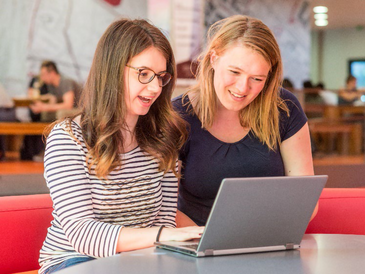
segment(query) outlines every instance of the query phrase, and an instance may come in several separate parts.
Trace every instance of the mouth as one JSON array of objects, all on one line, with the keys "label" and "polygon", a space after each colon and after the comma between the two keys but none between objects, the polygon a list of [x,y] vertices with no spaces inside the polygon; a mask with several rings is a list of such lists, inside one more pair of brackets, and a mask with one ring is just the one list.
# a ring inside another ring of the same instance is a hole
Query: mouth
[{"label": "mouth", "polygon": [[143,103],[147,104],[151,102],[152,100],[152,98],[142,97],[144,96],[138,96],[138,97]]},{"label": "mouth", "polygon": [[245,95],[239,95],[235,93],[231,92],[233,91],[228,90],[230,94],[236,98],[243,98],[247,96]]}]

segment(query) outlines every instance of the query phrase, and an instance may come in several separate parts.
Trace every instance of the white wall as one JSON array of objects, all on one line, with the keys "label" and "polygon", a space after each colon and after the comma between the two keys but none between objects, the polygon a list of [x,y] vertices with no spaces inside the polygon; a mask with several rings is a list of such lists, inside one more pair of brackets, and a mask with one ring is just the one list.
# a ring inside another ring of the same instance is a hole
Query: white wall
[{"label": "white wall", "polygon": [[[348,76],[348,59],[365,58],[365,29],[347,28],[345,29],[328,30],[323,33],[322,70],[322,81],[328,89],[338,89],[344,86],[346,77]],[[318,53],[319,55],[318,46],[318,32],[312,32],[311,69],[311,78],[314,83],[317,83],[318,79]]]}]

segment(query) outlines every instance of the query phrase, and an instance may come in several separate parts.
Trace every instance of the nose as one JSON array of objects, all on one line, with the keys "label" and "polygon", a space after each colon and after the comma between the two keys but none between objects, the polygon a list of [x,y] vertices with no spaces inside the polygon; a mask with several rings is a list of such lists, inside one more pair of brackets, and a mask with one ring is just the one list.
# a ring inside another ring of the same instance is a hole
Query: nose
[{"label": "nose", "polygon": [[249,88],[249,78],[244,76],[240,77],[237,81],[235,86],[236,86],[237,91],[239,91],[241,93],[245,93]]},{"label": "nose", "polygon": [[147,84],[147,86],[148,90],[152,92],[157,93],[161,91],[162,87],[160,87],[159,82],[159,80],[157,76],[156,76],[151,82]]}]

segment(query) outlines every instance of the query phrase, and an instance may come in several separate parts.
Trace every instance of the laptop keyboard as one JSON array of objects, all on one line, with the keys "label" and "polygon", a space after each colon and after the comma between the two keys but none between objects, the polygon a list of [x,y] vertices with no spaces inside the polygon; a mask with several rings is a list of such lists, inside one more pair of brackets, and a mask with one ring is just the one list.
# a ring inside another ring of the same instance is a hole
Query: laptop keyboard
[{"label": "laptop keyboard", "polygon": [[188,245],[181,245],[181,247],[194,249],[197,250],[198,246],[198,244],[190,244]]}]

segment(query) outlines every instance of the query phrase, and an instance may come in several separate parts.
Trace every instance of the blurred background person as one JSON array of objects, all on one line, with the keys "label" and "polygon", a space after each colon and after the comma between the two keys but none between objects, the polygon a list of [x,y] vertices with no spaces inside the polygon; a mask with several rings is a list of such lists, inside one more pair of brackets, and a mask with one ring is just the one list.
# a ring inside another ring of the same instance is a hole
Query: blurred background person
[{"label": "blurred background person", "polygon": [[41,113],[41,121],[46,122],[53,122],[56,118],[56,112],[61,112],[65,110],[71,111],[77,106],[77,102],[79,97],[80,89],[79,85],[72,79],[66,77],[60,74],[55,63],[52,61],[45,61],[41,64],[40,75],[40,79],[47,87],[48,92],[49,98],[49,102],[47,103],[41,101],[37,101],[30,106],[31,110],[35,115]]},{"label": "blurred background person", "polygon": [[[30,83],[28,91],[28,96],[35,99],[40,98],[34,104],[30,105],[30,115],[33,122],[52,122],[58,118],[73,115],[78,111],[77,104],[80,92],[80,86],[75,81],[60,74],[56,65],[53,61],[46,60],[42,62],[39,76],[33,78]],[[42,138],[42,136],[25,136],[20,153],[21,160],[43,161],[44,145]],[[48,98],[48,102],[43,101]]]},{"label": "blurred background person", "polygon": [[[20,156],[21,160],[34,160],[38,161],[43,159],[42,156],[44,150],[44,146],[43,141],[41,135],[25,135],[24,137],[22,146],[20,152]],[[28,89],[28,97],[34,99],[39,99],[43,98],[49,94],[47,86],[40,78],[40,75],[35,75],[31,80]],[[30,107],[29,111],[30,117],[32,122],[41,122],[41,113],[34,113]]]},{"label": "blurred background person", "polygon": [[[11,99],[8,95],[5,89],[0,82],[0,121],[2,122],[6,121],[7,122],[12,122],[16,121],[15,110],[13,106],[13,103]],[[0,136],[0,160],[3,160],[5,157],[5,153],[6,149],[5,144],[5,136],[1,135]]]},{"label": "blurred background person", "polygon": [[357,84],[357,80],[353,75],[349,75],[346,80],[346,84],[345,88],[339,90],[339,105],[351,105],[356,101],[360,99],[361,94],[362,93],[358,91],[356,86]]},{"label": "blurred background person", "polygon": [[[28,97],[34,99],[39,99],[43,97],[44,99],[44,95],[49,94],[48,89],[46,84],[40,79],[40,75],[35,75],[31,80],[29,84],[28,91]],[[32,122],[37,122],[41,121],[41,114],[39,113],[34,113],[30,108],[30,115]]]},{"label": "blurred background person", "polygon": [[282,83],[282,87],[292,92],[293,92],[294,88],[294,86],[292,82],[289,78],[284,78]]}]

